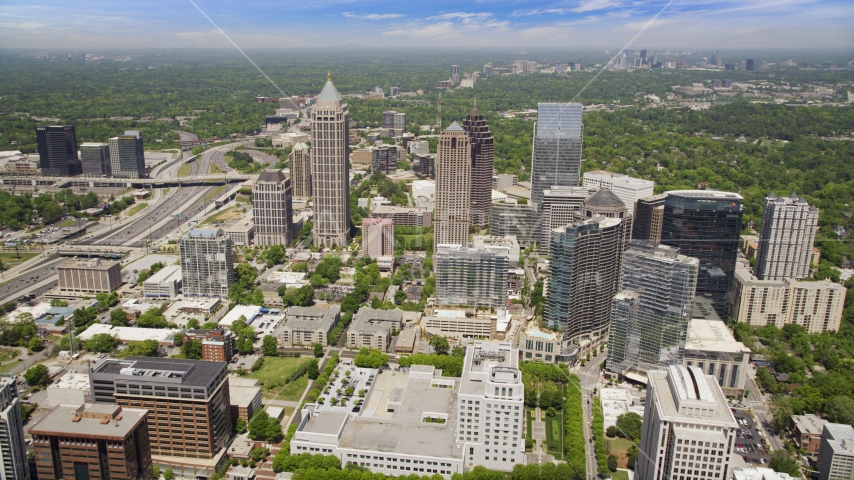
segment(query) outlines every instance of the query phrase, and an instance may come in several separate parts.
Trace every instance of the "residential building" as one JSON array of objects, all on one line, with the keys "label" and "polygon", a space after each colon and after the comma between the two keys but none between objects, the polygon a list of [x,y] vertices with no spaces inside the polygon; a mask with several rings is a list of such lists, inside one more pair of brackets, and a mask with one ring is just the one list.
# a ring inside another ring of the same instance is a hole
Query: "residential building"
[{"label": "residential building", "polygon": [[792,436],[798,447],[809,455],[815,455],[819,453],[824,425],[828,422],[813,414],[807,414],[803,415],[791,415],[792,425],[791,423]]},{"label": "residential building", "polygon": [[[402,132],[406,130],[406,113],[393,111],[384,111],[382,114],[382,128],[387,129],[393,129],[397,132],[398,130]],[[396,86],[391,88],[397,88]]]},{"label": "residential building", "polygon": [[[637,308],[621,309],[611,311],[611,327],[613,332],[626,332],[625,336],[617,334],[609,343],[608,367],[613,371],[620,372],[631,369],[646,371],[683,363],[688,326],[691,316],[699,265],[698,259],[678,254],[678,249],[662,245],[632,240],[629,244],[623,259],[621,290],[627,298],[632,295],[637,296]],[[614,303],[622,303],[624,299],[615,297]]]},{"label": "residential building", "polygon": [[314,203],[313,238],[315,246],[329,248],[334,246],[345,247],[349,244],[350,226],[349,195],[349,114],[347,105],[332,83],[330,74],[312,109],[311,128],[311,167],[312,191]]},{"label": "residential building", "polygon": [[494,339],[497,335],[497,316],[483,316],[467,315],[465,311],[437,311],[432,315],[423,316],[422,323],[424,331],[433,335],[440,335],[447,338],[485,338]]},{"label": "residential building", "polygon": [[653,196],[655,183],[654,181],[635,178],[625,175],[599,170],[584,173],[582,186],[594,189],[609,189],[622,201],[633,214],[635,213],[635,205],[638,199]]},{"label": "residential building", "polygon": [[801,325],[810,333],[839,330],[847,288],[828,280],[818,281],[800,281],[789,278],[778,280],[759,280],[744,268],[735,271],[735,287],[729,314],[736,322],[743,322],[753,326],[775,325],[780,328],[787,324],[793,323]]},{"label": "residential building", "polygon": [[252,189],[253,203],[252,201],[255,238],[255,242],[258,246],[267,247],[275,245],[289,245],[295,234],[292,219],[292,193],[291,180],[287,178],[281,170],[266,170],[260,173]]},{"label": "residential building", "polygon": [[287,311],[285,322],[278,331],[280,338],[280,344],[285,347],[289,347],[319,343],[325,347],[328,343],[328,336],[331,331],[338,323],[340,319],[340,309],[337,305],[328,308],[291,306]]},{"label": "residential building", "polygon": [[540,231],[540,213],[534,209],[533,205],[529,204],[506,203],[500,202],[492,202],[492,212],[490,216],[490,234],[497,236],[515,236],[521,248],[528,248],[539,241]]},{"label": "residential building", "polygon": [[565,332],[564,340],[582,347],[586,350],[606,337],[611,317],[611,302],[619,287],[625,229],[621,219],[596,216],[583,220],[577,220],[572,223],[552,230],[549,260],[549,281],[543,317],[545,324],[552,328],[560,328]]},{"label": "residential building", "polygon": [[810,276],[811,257],[816,233],[818,228],[819,209],[815,206],[810,206],[804,198],[798,198],[793,191],[789,197],[778,197],[773,192],[766,198],[758,244],[754,274],[761,280],[781,280],[785,278],[803,279]]},{"label": "residential building", "polygon": [[542,205],[543,191],[558,186],[579,186],[583,131],[582,116],[582,105],[577,103],[539,103],[537,121],[534,127],[531,183],[531,200],[535,208],[539,211]]},{"label": "residential building", "polygon": [[590,195],[590,191],[587,187],[561,186],[544,190],[541,208],[542,215],[541,220],[542,224],[541,231],[538,241],[540,245],[540,254],[548,256],[552,229],[572,223],[581,206]]},{"label": "residential building", "polygon": [[254,413],[262,409],[262,397],[258,379],[243,377],[230,376],[228,379],[229,387],[229,393],[230,415],[232,420],[236,422],[237,418],[242,418],[247,426]]},{"label": "residential building", "polygon": [[120,262],[95,259],[74,259],[65,261],[57,267],[59,289],[60,293],[81,294],[109,293],[119,288],[122,283],[121,266]]},{"label": "residential building", "polygon": [[664,201],[667,196],[667,193],[638,199],[635,204],[635,212],[631,239],[648,241],[652,243],[660,243],[662,229],[664,210]]},{"label": "residential building", "polygon": [[25,442],[20,401],[18,393],[17,375],[0,375],[0,478],[7,479],[30,479],[30,474],[27,455],[27,446]]},{"label": "residential building", "polygon": [[508,252],[509,268],[515,268],[518,266],[520,259],[520,246],[515,236],[510,236],[476,235],[472,237],[472,247],[479,250],[486,247],[495,246],[508,248]]},{"label": "residential building", "polygon": [[679,365],[669,365],[665,370],[649,371],[649,376],[641,438],[635,472],[636,480],[653,480],[665,478],[677,480],[688,480],[702,478],[712,480],[729,480],[734,446],[739,427],[720,388],[714,378],[706,375],[698,368]]},{"label": "residential building", "polygon": [[714,377],[726,396],[739,398],[743,396],[746,386],[746,378],[749,366],[750,350],[741,342],[737,342],[724,321],[693,318],[690,322],[688,328],[687,340],[685,344],[684,365],[689,367],[696,366],[706,374]]},{"label": "residential building", "polygon": [[144,296],[151,297],[174,299],[181,293],[182,285],[182,273],[181,266],[177,265],[167,265],[143,282],[143,288]]},{"label": "residential building", "polygon": [[293,196],[299,198],[308,198],[312,196],[311,155],[310,148],[306,143],[298,142],[293,147],[289,157],[292,186],[293,188]]},{"label": "residential building", "polygon": [[852,446],[854,442],[854,429],[851,425],[843,424],[826,423],[823,430],[817,465],[819,470],[818,475],[818,480],[850,480],[854,475],[854,450]]},{"label": "residential building", "polygon": [[436,298],[439,303],[475,306],[504,307],[506,303],[506,292],[509,263],[509,248],[500,246],[490,246],[480,249],[448,244],[440,244],[435,247],[434,266],[436,278]]},{"label": "residential building", "polygon": [[485,78],[489,78],[493,76],[494,74],[494,69],[491,63],[487,63],[489,64],[484,65],[483,70],[484,76]]},{"label": "residential building", "polygon": [[180,249],[182,273],[182,285],[184,297],[210,297],[227,298],[229,289],[235,278],[232,252],[233,244],[230,238],[220,229],[191,229],[180,239]]},{"label": "residential building", "polygon": [[80,145],[79,151],[83,176],[91,177],[107,177],[111,176],[112,171],[109,145],[105,143],[86,142]]},{"label": "residential building", "polygon": [[372,160],[371,161],[371,173],[382,173],[386,175],[390,175],[396,173],[397,165],[397,148],[392,145],[381,145],[371,149]]},{"label": "residential building", "polygon": [[141,132],[136,130],[128,130],[122,135],[115,137],[109,139],[109,148],[111,160],[111,166],[112,176],[118,178],[127,178],[138,179],[147,177],[145,166],[143,137]]},{"label": "residential building", "polygon": [[626,289],[622,289],[612,299],[609,339],[609,346],[606,366],[609,371],[618,372],[629,379],[642,381],[646,379],[637,370],[640,345],[640,329],[641,293]]},{"label": "residential building", "polygon": [[394,220],[386,218],[365,218],[362,223],[362,255],[375,259],[384,256],[393,256],[395,244],[394,235]]},{"label": "residential building", "polygon": [[561,352],[561,344],[562,336],[559,332],[541,329],[535,321],[529,321],[521,335],[519,343],[519,348],[522,353],[522,358],[526,361],[531,361],[549,363],[557,363]]},{"label": "residential building", "polygon": [[[200,360],[189,360],[154,357],[129,357],[124,360],[108,359],[89,367],[90,383],[92,387],[92,397],[99,403],[113,403],[123,408],[138,406],[148,410],[151,451],[154,455],[210,459],[217,455],[224,448],[232,433],[232,426],[229,407],[229,390],[226,363]],[[194,413],[182,415],[180,423],[175,423],[177,411]]]},{"label": "residential building", "polygon": [[39,157],[39,167],[44,176],[68,176],[82,173],[82,167],[78,158],[76,130],[74,125],[63,125],[61,126],[46,126],[36,127],[36,135]]},{"label": "residential building", "polygon": [[696,295],[711,295],[718,314],[725,317],[731,295],[741,228],[743,198],[739,194],[717,191],[695,190],[669,191],[665,200],[661,243],[678,248],[681,254],[699,259],[700,263]]},{"label": "residential building", "polygon": [[233,335],[230,330],[222,329],[204,330],[206,329],[189,329],[184,332],[183,337],[183,341],[193,340],[201,342],[202,348],[202,360],[208,361],[225,362],[227,363],[231,361],[234,355]]},{"label": "residential building", "polygon": [[436,161],[436,191],[434,237],[434,245],[447,244],[468,245],[469,226],[471,219],[470,203],[471,199],[471,177],[472,169],[470,137],[458,123],[453,122],[440,136]]},{"label": "residential building", "polygon": [[478,113],[476,101],[469,115],[465,117],[462,127],[470,137],[471,148],[470,199],[470,207],[471,223],[480,227],[485,227],[489,225],[489,218],[491,211],[491,183],[494,159],[494,138],[482,114]]},{"label": "residential building", "polygon": [[395,225],[407,227],[428,227],[433,225],[433,216],[431,212],[425,208],[413,207],[406,207],[387,205],[372,206],[370,213],[370,218],[377,218],[392,219]]},{"label": "residential building", "polygon": [[403,315],[401,310],[377,310],[362,306],[353,317],[347,332],[347,347],[357,349],[364,347],[374,348],[384,352],[388,351],[390,344],[392,330],[400,331],[403,324]]},{"label": "residential building", "polygon": [[[79,479],[148,479],[153,478],[148,411],[142,408],[132,408],[116,405],[94,404],[77,405],[61,404],[36,421],[29,431],[32,436],[38,478],[44,480]],[[29,478],[24,475],[4,478]]]}]

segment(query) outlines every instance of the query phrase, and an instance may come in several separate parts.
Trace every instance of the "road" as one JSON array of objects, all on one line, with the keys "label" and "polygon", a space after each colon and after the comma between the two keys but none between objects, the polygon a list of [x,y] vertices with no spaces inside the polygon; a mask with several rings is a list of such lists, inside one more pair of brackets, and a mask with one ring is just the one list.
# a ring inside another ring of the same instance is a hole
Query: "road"
[{"label": "road", "polygon": [[600,353],[577,372],[582,390],[582,398],[584,419],[583,419],[586,454],[586,463],[587,479],[591,480],[596,478],[598,473],[598,468],[594,445],[591,441],[592,437],[591,422],[592,424],[592,400],[594,396],[594,389],[599,389],[599,376],[602,365],[607,358],[607,351]]},{"label": "road", "polygon": [[748,375],[746,387],[749,391],[748,398],[750,406],[758,423],[762,428],[771,450],[783,450],[783,445],[781,439],[775,434],[771,425],[766,396],[761,394],[762,390],[755,382],[754,378]]},{"label": "road", "polygon": [[[0,297],[4,302],[13,300],[25,293],[36,284],[44,283],[45,279],[56,278],[56,266],[65,259],[53,254],[46,259],[30,269],[24,274],[20,275],[10,282],[3,285],[0,289]],[[39,292],[49,289],[40,285]]]}]

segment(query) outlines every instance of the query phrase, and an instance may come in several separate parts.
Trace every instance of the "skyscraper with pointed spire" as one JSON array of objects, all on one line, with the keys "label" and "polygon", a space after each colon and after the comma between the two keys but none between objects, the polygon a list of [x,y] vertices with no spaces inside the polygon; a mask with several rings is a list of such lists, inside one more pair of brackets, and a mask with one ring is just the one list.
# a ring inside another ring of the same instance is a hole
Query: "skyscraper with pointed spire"
[{"label": "skyscraper with pointed spire", "polygon": [[468,245],[468,234],[471,217],[470,207],[471,203],[471,193],[472,153],[470,137],[457,122],[453,122],[440,136],[435,164],[436,178],[436,191],[434,217],[434,247],[443,244]]},{"label": "skyscraper with pointed spire", "polygon": [[312,192],[314,200],[314,245],[321,247],[345,246],[349,244],[350,223],[349,200],[349,163],[348,132],[349,116],[348,107],[331,81],[331,74],[328,74],[326,83],[320,94],[312,111],[311,136],[311,170]]},{"label": "skyscraper with pointed spire", "polygon": [[471,176],[470,203],[471,223],[481,227],[488,226],[491,208],[492,194],[492,179],[494,155],[493,150],[494,138],[485,121],[483,115],[479,114],[475,100],[471,113],[465,117],[462,127],[468,133],[471,143]]}]

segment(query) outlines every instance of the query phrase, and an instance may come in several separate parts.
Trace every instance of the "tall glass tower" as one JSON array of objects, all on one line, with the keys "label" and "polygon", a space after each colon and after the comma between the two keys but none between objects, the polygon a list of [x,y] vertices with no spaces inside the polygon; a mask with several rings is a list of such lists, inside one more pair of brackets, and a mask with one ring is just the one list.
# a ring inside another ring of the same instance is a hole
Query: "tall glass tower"
[{"label": "tall glass tower", "polygon": [[582,105],[577,103],[538,103],[538,119],[534,128],[532,167],[532,186],[531,197],[532,203],[539,211],[541,207],[544,190],[557,186],[579,186],[583,131],[582,118]]},{"label": "tall glass tower", "polygon": [[472,224],[482,227],[489,225],[492,196],[492,176],[494,159],[493,148],[493,136],[486,123],[483,115],[479,113],[475,104],[470,114],[465,117],[462,127],[469,134],[471,141],[471,163],[470,212]]}]

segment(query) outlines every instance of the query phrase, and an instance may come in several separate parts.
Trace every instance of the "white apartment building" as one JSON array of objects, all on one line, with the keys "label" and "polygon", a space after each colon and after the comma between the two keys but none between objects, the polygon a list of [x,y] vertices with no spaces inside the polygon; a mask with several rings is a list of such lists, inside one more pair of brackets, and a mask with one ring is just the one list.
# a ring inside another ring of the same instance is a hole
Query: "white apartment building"
[{"label": "white apartment building", "polygon": [[846,292],[846,288],[829,280],[819,281],[800,281],[789,278],[778,280],[759,280],[746,269],[737,269],[734,276],[734,292],[729,314],[738,322],[743,322],[753,326],[775,325],[780,328],[792,322],[801,325],[810,333],[839,330]]},{"label": "white apartment building", "polygon": [[590,188],[600,189],[603,188],[611,190],[631,211],[634,216],[635,203],[638,199],[654,195],[654,190],[655,182],[631,177],[627,175],[599,170],[583,173],[583,179],[582,186]]},{"label": "white apartment building", "polygon": [[230,238],[220,229],[192,229],[180,239],[180,250],[182,273],[182,285],[184,297],[210,297],[227,298],[230,285],[234,282],[235,278],[233,259],[233,244]]},{"label": "white apartment building", "polygon": [[814,240],[818,228],[819,208],[809,205],[805,199],[797,197],[793,191],[790,197],[776,197],[773,192],[766,198],[756,258],[755,273],[758,278],[764,280],[781,280],[785,278],[799,279],[809,277]]},{"label": "white apartment building", "polygon": [[401,331],[403,323],[403,315],[401,310],[380,310],[362,307],[353,317],[347,333],[346,347],[357,349],[364,347],[375,348],[387,353],[390,344],[392,328]]},{"label": "white apartment building", "polygon": [[826,423],[823,429],[817,465],[819,469],[819,480],[849,480],[854,478],[854,429],[851,425]]},{"label": "white apartment building", "polygon": [[650,371],[640,446],[635,472],[636,480],[694,480],[698,479],[725,480],[730,479],[730,466],[733,447],[739,427],[729,408],[726,398],[714,378],[705,374],[698,368],[679,365],[670,365],[665,370]]},{"label": "white apartment building", "polygon": [[501,246],[488,246],[481,249],[469,248],[460,245],[438,244],[434,258],[434,266],[436,277],[436,298],[440,304],[449,305],[488,306],[497,308],[505,306],[509,261],[509,248]]}]

